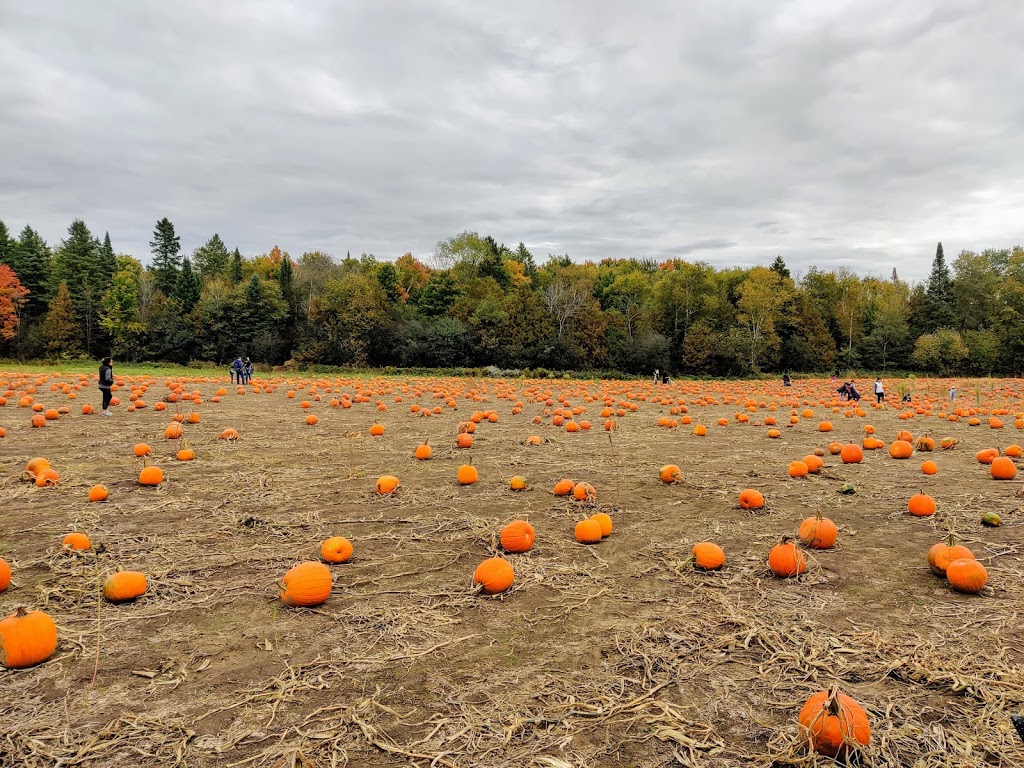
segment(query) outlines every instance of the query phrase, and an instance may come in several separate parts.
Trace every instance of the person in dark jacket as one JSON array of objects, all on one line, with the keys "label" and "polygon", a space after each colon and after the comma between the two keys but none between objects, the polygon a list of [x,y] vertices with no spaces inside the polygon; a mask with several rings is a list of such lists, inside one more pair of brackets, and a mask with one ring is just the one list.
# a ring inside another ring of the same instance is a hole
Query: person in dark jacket
[{"label": "person in dark jacket", "polygon": [[859,402],[861,398],[860,394],[856,388],[855,384],[851,381],[852,382],[848,382],[848,388],[849,398],[855,402]]},{"label": "person in dark jacket", "polygon": [[253,368],[250,358],[246,357],[244,361],[244,375],[245,383],[250,383],[252,378]]},{"label": "person in dark jacket", "polygon": [[102,408],[101,415],[108,416],[113,415],[109,408],[112,397],[112,386],[114,381],[112,367],[112,358],[108,357],[104,357],[101,361],[101,365],[99,369],[99,381],[98,386],[102,394]]},{"label": "person in dark jacket", "polygon": [[235,379],[238,384],[243,384],[244,368],[241,357],[236,357],[232,365],[232,367],[235,372]]}]

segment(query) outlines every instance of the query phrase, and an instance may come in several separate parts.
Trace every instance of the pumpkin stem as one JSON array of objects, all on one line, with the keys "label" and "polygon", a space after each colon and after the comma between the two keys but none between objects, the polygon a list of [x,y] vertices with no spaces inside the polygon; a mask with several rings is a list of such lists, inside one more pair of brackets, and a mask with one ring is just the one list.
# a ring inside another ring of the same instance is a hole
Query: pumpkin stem
[{"label": "pumpkin stem", "polygon": [[15,612],[15,617],[21,618],[25,617],[28,613],[28,612],[25,606],[19,606]]}]

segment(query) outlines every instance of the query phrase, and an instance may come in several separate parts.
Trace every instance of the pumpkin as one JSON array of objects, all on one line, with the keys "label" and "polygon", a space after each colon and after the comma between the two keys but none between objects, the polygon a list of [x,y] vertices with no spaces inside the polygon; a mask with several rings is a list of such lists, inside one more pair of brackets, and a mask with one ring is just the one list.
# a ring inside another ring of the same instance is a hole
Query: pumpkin
[{"label": "pumpkin", "polygon": [[659,477],[662,482],[668,484],[675,483],[681,480],[682,476],[680,469],[676,464],[663,465],[659,471]]},{"label": "pumpkin", "polygon": [[158,486],[163,482],[164,477],[162,470],[158,467],[154,465],[150,465],[143,468],[140,473],[138,481],[141,486]]},{"label": "pumpkin", "polygon": [[702,425],[696,425],[693,430],[693,434],[697,436],[704,436],[707,434],[707,430],[706,426]]},{"label": "pumpkin", "polygon": [[933,515],[936,510],[936,503],[932,497],[922,492],[914,495],[908,500],[908,509],[911,515],[921,517]]},{"label": "pumpkin", "polygon": [[220,433],[219,439],[227,440],[229,441],[238,440],[239,434],[237,430],[233,428],[227,428]]},{"label": "pumpkin", "polygon": [[1011,480],[1015,477],[1017,470],[1012,458],[1001,456],[993,459],[990,466],[990,474],[993,479],[1002,480]]},{"label": "pumpkin", "polygon": [[701,542],[694,545],[692,551],[694,567],[701,570],[716,570],[722,567],[725,561],[725,553],[721,547],[711,542]]},{"label": "pumpkin", "polygon": [[832,422],[824,421],[818,424],[818,432],[832,432],[833,428]]},{"label": "pumpkin", "polygon": [[937,472],[937,464],[933,461],[928,461],[922,462],[921,468],[922,472],[927,475],[935,475]]},{"label": "pumpkin", "polygon": [[788,475],[792,478],[806,478],[809,472],[808,466],[802,461],[791,461],[788,466]]},{"label": "pumpkin", "polygon": [[521,476],[512,476],[510,480],[509,486],[512,491],[521,491],[527,489],[527,482],[525,478]]},{"label": "pumpkin", "polygon": [[739,504],[742,509],[754,510],[763,508],[765,504],[765,498],[760,492],[754,489],[746,488],[739,495]]},{"label": "pumpkin", "polygon": [[87,550],[91,548],[91,543],[87,535],[79,532],[73,532],[66,535],[62,541],[62,546],[75,550]]},{"label": "pumpkin", "polygon": [[172,422],[166,427],[164,434],[165,439],[177,439],[181,437],[183,433],[183,430],[180,424],[176,422]]},{"label": "pumpkin", "polygon": [[987,571],[981,563],[972,558],[962,558],[951,561],[946,570],[946,577],[956,591],[972,594],[978,594],[987,583],[988,577]]},{"label": "pumpkin", "polygon": [[429,460],[432,456],[432,449],[426,441],[415,448],[414,457],[418,460]]},{"label": "pumpkin", "polygon": [[803,463],[808,466],[808,473],[819,474],[824,467],[824,463],[821,458],[813,454],[809,454],[802,459]]},{"label": "pumpkin", "polygon": [[999,456],[999,452],[997,448],[988,448],[980,450],[976,454],[976,458],[979,463],[986,464],[990,464]]},{"label": "pumpkin", "polygon": [[326,601],[330,595],[332,584],[330,570],[322,563],[314,561],[308,561],[299,564],[290,569],[282,579],[280,585],[281,589],[280,598],[288,607],[310,607],[319,605]]},{"label": "pumpkin", "polygon": [[557,496],[568,496],[574,491],[575,484],[572,480],[566,479],[562,479],[554,486],[553,493]]},{"label": "pumpkin", "polygon": [[908,430],[903,429],[899,431],[896,436],[896,440],[897,442],[901,441],[905,442],[912,443],[914,439],[913,434]]},{"label": "pumpkin", "polygon": [[6,590],[10,584],[12,573],[10,566],[4,558],[0,557],[0,593]]},{"label": "pumpkin", "polygon": [[321,556],[324,561],[330,563],[345,563],[350,559],[353,553],[353,547],[351,543],[347,538],[338,536],[328,538],[322,542],[321,549]]},{"label": "pumpkin", "polygon": [[981,520],[982,524],[989,527],[997,527],[1001,525],[1001,517],[995,512],[988,511],[982,514]]},{"label": "pumpkin", "polygon": [[503,592],[512,586],[514,579],[514,568],[505,558],[493,557],[480,563],[474,572],[473,583],[481,585],[483,591],[488,594],[497,594]]},{"label": "pumpkin", "polygon": [[915,444],[916,451],[923,451],[927,452],[934,451],[937,442],[931,436],[921,435]]},{"label": "pumpkin", "polygon": [[384,426],[378,423],[372,425],[369,430],[369,434],[372,436],[380,436],[384,434]]},{"label": "pumpkin", "polygon": [[57,628],[52,619],[43,611],[28,611],[23,607],[19,607],[16,612],[0,622],[0,665],[13,669],[21,669],[37,665],[45,661],[53,655],[57,644]]},{"label": "pumpkin", "polygon": [[853,699],[835,689],[830,692],[824,690],[814,694],[807,699],[799,715],[801,737],[807,741],[813,751],[832,757],[844,757],[869,744],[871,735],[870,727],[865,710]]},{"label": "pumpkin", "polygon": [[578,501],[592,501],[596,499],[596,491],[591,484],[581,482],[574,485],[572,494],[574,499]]},{"label": "pumpkin", "polygon": [[954,535],[950,533],[945,541],[937,543],[929,549],[927,558],[930,570],[937,576],[945,577],[949,563],[954,560],[975,557],[968,547],[956,544]]},{"label": "pumpkin", "polygon": [[596,521],[600,525],[602,538],[608,537],[613,532],[613,522],[611,517],[606,513],[599,512],[592,515],[590,519]]},{"label": "pumpkin", "polygon": [[476,483],[478,480],[478,470],[472,465],[466,464],[459,467],[457,471],[457,480],[460,485],[470,485]]},{"label": "pumpkin", "polygon": [[26,465],[25,475],[33,479],[40,472],[51,467],[51,465],[47,459],[41,457],[37,457],[30,460]]},{"label": "pumpkin", "polygon": [[600,523],[592,518],[588,518],[577,523],[574,531],[576,540],[581,543],[587,544],[600,542],[602,538],[602,532]]},{"label": "pumpkin", "polygon": [[769,567],[776,576],[786,578],[797,576],[806,571],[806,559],[803,553],[797,546],[795,541],[788,537],[784,537],[781,541],[772,548],[769,553]]},{"label": "pumpkin", "polygon": [[951,450],[955,448],[959,441],[957,439],[949,437],[943,437],[940,442],[940,447],[944,450]]},{"label": "pumpkin", "polygon": [[190,461],[195,459],[196,455],[194,450],[188,447],[184,447],[176,453],[176,459],[179,461]]},{"label": "pumpkin", "polygon": [[840,455],[844,444],[837,442],[833,442],[828,445],[828,452],[832,455]]},{"label": "pumpkin", "polygon": [[861,448],[855,444],[850,443],[843,446],[840,453],[841,460],[844,464],[859,463],[863,460],[863,453]]},{"label": "pumpkin", "polygon": [[143,573],[135,571],[119,571],[107,577],[103,585],[103,595],[106,600],[113,603],[120,603],[135,599],[146,592],[148,585],[147,578]]},{"label": "pumpkin", "polygon": [[153,449],[149,445],[145,443],[137,443],[133,449],[133,454],[137,457],[143,457],[151,455],[153,453]]},{"label": "pumpkin", "polygon": [[305,424],[312,426],[318,424],[318,417],[314,414],[307,414],[304,420]]},{"label": "pumpkin", "polygon": [[828,549],[834,547],[837,537],[837,527],[831,519],[823,516],[819,509],[814,516],[806,518],[799,527],[799,536],[801,543],[815,549]]},{"label": "pumpkin", "polygon": [[890,444],[889,453],[892,458],[899,459],[909,459],[913,452],[913,445],[908,441],[899,439]]},{"label": "pumpkin", "polygon": [[390,475],[384,475],[379,478],[376,483],[376,492],[381,495],[386,495],[394,493],[399,487],[400,481],[396,476]]},{"label": "pumpkin", "polygon": [[528,551],[533,545],[535,538],[535,530],[528,521],[516,520],[501,528],[500,537],[501,546],[508,552],[519,553]]},{"label": "pumpkin", "polygon": [[59,481],[59,474],[53,468],[47,468],[40,471],[35,478],[35,485],[39,487],[55,486]]},{"label": "pumpkin", "polygon": [[109,491],[102,484],[98,484],[91,487],[88,493],[88,498],[90,502],[101,502],[107,500],[109,496]]}]

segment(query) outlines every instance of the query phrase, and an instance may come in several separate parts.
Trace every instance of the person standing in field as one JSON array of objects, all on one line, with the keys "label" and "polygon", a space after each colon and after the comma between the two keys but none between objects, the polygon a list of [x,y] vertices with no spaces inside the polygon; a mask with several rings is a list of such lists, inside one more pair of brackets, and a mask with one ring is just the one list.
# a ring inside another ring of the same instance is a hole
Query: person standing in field
[{"label": "person standing in field", "polygon": [[654,371],[653,378],[654,384],[656,385],[659,383],[660,371],[657,367]]},{"label": "person standing in field", "polygon": [[250,383],[252,379],[253,367],[250,358],[246,357],[244,361],[244,376],[246,384]]},{"label": "person standing in field", "polygon": [[101,361],[101,365],[99,369],[99,381],[98,386],[102,394],[102,406],[101,415],[108,416],[113,415],[109,408],[112,398],[112,389],[113,382],[112,361],[112,357],[104,357]]},{"label": "person standing in field", "polygon": [[951,385],[949,392],[949,398],[951,405],[955,401],[956,397],[956,385]]},{"label": "person standing in field", "polygon": [[884,386],[879,376],[874,383],[874,392],[876,396],[876,403],[882,403],[885,398]]},{"label": "person standing in field", "polygon": [[243,372],[243,364],[240,356],[233,361],[232,367],[235,373],[235,378],[238,385],[243,383],[244,370]]}]

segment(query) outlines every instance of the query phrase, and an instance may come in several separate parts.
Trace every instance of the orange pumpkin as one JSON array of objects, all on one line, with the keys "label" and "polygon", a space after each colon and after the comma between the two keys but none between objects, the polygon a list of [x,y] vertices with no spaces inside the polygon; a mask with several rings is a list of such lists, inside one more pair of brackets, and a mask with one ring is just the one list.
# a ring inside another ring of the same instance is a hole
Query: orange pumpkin
[{"label": "orange pumpkin", "polygon": [[502,546],[507,552],[520,553],[528,551],[533,545],[535,538],[535,532],[533,527],[528,521],[517,520],[503,527],[500,533],[500,541]]},{"label": "orange pumpkin", "polygon": [[797,576],[805,572],[807,567],[805,556],[792,539],[785,537],[782,541],[774,546],[769,553],[769,567],[776,576],[786,578]]},{"label": "orange pumpkin", "polygon": [[459,484],[464,486],[473,484],[478,481],[478,471],[474,466],[467,464],[459,467],[457,471],[457,480]]},{"label": "orange pumpkin", "polygon": [[747,488],[740,492],[738,501],[741,508],[750,510],[754,510],[763,508],[765,504],[765,498],[760,492],[754,489]]},{"label": "orange pumpkin", "polygon": [[0,557],[0,594],[7,589],[11,581],[12,573],[10,566],[6,560]]},{"label": "orange pumpkin", "polygon": [[43,611],[28,611],[23,607],[19,607],[15,613],[0,621],[0,664],[11,669],[27,668],[42,663],[53,655],[57,644],[57,628],[52,619]]},{"label": "orange pumpkin", "polygon": [[331,591],[332,583],[330,570],[321,562],[309,561],[295,566],[286,573],[280,583],[281,589],[280,598],[288,607],[310,607],[320,605],[328,599]]},{"label": "orange pumpkin", "polygon": [[849,754],[870,743],[871,732],[866,713],[856,701],[837,690],[831,692],[823,691],[814,694],[807,699],[799,715],[801,737],[809,743],[812,750],[828,756],[844,758]]},{"label": "orange pumpkin", "polygon": [[850,443],[843,446],[840,453],[841,460],[844,464],[859,463],[863,460],[863,456],[862,449],[855,444]]},{"label": "orange pumpkin", "polygon": [[493,557],[480,563],[474,573],[474,583],[479,584],[484,592],[488,594],[497,594],[505,591],[511,587],[514,582],[514,568],[505,558]]},{"label": "orange pumpkin", "polygon": [[993,479],[1002,480],[1011,480],[1015,478],[1017,471],[1016,466],[1011,458],[1004,456],[1000,456],[993,459],[990,466],[990,474]]},{"label": "orange pumpkin", "polygon": [[79,532],[73,532],[66,535],[62,541],[62,546],[75,550],[88,550],[92,546],[88,536]]},{"label": "orange pumpkin", "polygon": [[107,500],[109,496],[108,490],[102,484],[98,484],[91,487],[88,493],[88,498],[90,502],[101,502]]},{"label": "orange pumpkin", "polygon": [[400,482],[396,476],[390,475],[384,475],[379,478],[376,483],[376,492],[381,495],[388,495],[394,493],[399,487]]},{"label": "orange pumpkin", "polygon": [[588,518],[577,523],[574,531],[576,540],[581,543],[587,544],[600,542],[602,538],[601,524],[592,518]]},{"label": "orange pumpkin", "polygon": [[108,576],[103,585],[103,595],[106,600],[113,603],[119,603],[134,600],[146,592],[148,585],[147,578],[143,573],[135,571],[120,571]]},{"label": "orange pumpkin", "polygon": [[347,538],[340,536],[335,536],[328,538],[322,542],[321,549],[321,556],[324,561],[330,563],[345,563],[350,559],[353,553],[353,547],[351,543]]},{"label": "orange pumpkin", "polygon": [[806,518],[799,527],[799,536],[801,543],[815,549],[828,549],[834,547],[837,537],[837,527],[831,519],[823,516],[819,509],[814,516]]},{"label": "orange pumpkin", "polygon": [[716,570],[722,567],[725,561],[725,553],[721,547],[711,542],[701,542],[693,546],[692,551],[694,567],[701,570]]},{"label": "orange pumpkin", "polygon": [[600,525],[602,538],[608,537],[613,531],[613,521],[609,514],[600,512],[592,515],[590,519],[595,521]]},{"label": "orange pumpkin", "polygon": [[936,503],[932,497],[922,492],[914,495],[908,500],[908,509],[911,515],[921,517],[933,515],[936,510]]},{"label": "orange pumpkin", "polygon": [[659,471],[659,477],[662,482],[668,484],[675,483],[681,480],[682,476],[680,468],[676,465],[672,464],[668,464],[661,467]]}]

